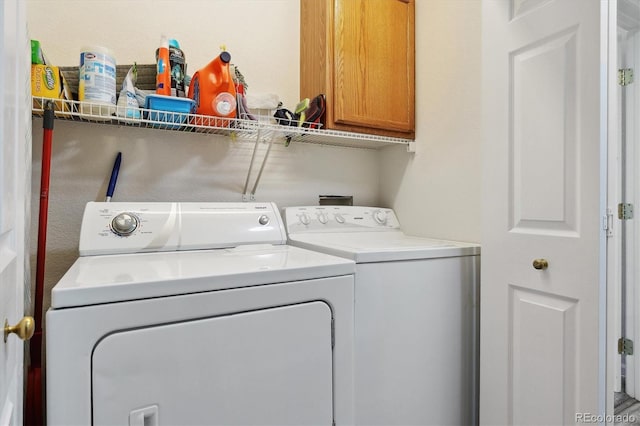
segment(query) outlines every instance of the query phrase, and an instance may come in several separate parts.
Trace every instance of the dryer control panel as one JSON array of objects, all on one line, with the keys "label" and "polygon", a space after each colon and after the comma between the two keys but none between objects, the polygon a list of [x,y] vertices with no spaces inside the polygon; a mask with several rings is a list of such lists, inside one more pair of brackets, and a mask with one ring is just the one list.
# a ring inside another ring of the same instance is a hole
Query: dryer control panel
[{"label": "dryer control panel", "polygon": [[392,209],[373,207],[351,206],[301,206],[297,207],[286,207],[285,212],[286,227],[289,234],[316,232],[332,232],[387,231],[391,230],[396,231],[400,229],[400,225],[396,216]]},{"label": "dryer control panel", "polygon": [[286,234],[281,216],[276,205],[272,203],[232,203],[220,202],[210,203],[88,202],[85,208],[80,236],[79,250],[81,256],[90,255],[224,248],[253,244],[285,244]]}]

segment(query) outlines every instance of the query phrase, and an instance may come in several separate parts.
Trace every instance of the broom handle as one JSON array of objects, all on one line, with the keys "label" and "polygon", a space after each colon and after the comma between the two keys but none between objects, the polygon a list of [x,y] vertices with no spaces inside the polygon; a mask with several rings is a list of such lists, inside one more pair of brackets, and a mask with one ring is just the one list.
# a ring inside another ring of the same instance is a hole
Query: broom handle
[{"label": "broom handle", "polygon": [[34,309],[35,329],[34,335],[30,345],[30,354],[32,366],[37,367],[41,367],[41,353],[43,310],[44,282],[46,250],[46,244],[48,213],[48,204],[50,181],[50,172],[53,130],[54,124],[54,112],[52,102],[47,102],[44,109],[43,132],[42,162],[40,194],[39,217],[36,273],[35,290],[35,305]]}]

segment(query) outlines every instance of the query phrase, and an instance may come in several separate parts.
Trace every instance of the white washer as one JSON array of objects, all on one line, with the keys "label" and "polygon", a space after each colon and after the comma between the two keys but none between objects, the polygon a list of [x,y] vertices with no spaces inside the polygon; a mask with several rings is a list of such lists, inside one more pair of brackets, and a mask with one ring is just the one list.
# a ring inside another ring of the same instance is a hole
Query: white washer
[{"label": "white washer", "polygon": [[355,288],[355,342],[354,351],[355,391],[355,424],[360,425],[458,425],[477,424],[478,372],[478,298],[480,251],[479,245],[407,236],[401,230],[396,215],[389,209],[347,206],[286,207],[285,216],[290,244],[356,261]]},{"label": "white washer", "polygon": [[53,289],[51,307],[46,318],[48,423],[56,425],[94,424],[143,425],[310,425],[353,424],[352,378],[353,282],[355,262],[286,245],[286,233],[277,207],[271,203],[88,203],[84,215],[80,241],[80,257]]}]

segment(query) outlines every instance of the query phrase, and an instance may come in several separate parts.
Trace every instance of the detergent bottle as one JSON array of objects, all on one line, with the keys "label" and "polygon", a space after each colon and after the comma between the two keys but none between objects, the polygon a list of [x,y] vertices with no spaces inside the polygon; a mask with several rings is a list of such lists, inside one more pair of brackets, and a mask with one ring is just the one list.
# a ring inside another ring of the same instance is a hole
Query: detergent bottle
[{"label": "detergent bottle", "polygon": [[[234,118],[236,114],[236,91],[234,81],[231,74],[229,63],[232,57],[227,51],[223,51],[207,65],[195,73],[192,78],[189,87],[189,97],[195,101],[196,105],[196,114],[215,116],[227,118]],[[228,126],[229,121],[221,122],[216,124]]]},{"label": "detergent bottle", "polygon": [[169,53],[171,72],[171,96],[184,97],[186,96],[184,79],[186,74],[186,60],[184,52],[180,48],[178,41],[174,39],[169,39]]},{"label": "detergent bottle", "polygon": [[[185,86],[186,65],[185,60],[185,54],[180,48],[178,41],[174,39],[168,39],[168,49],[170,82],[171,84],[170,95],[178,97],[186,97]],[[160,53],[160,47],[156,51],[156,61],[158,64]],[[161,78],[166,79],[166,75]]]},{"label": "detergent bottle", "polygon": [[166,36],[162,35],[160,46],[156,54],[157,62],[156,87],[156,94],[170,96],[171,94],[171,76],[169,52],[169,44]]}]

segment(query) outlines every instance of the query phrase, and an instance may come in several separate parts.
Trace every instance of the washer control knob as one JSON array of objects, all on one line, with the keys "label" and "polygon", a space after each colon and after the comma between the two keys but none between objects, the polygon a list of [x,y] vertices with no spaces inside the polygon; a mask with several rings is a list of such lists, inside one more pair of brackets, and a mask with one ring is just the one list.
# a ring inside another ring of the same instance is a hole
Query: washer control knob
[{"label": "washer control knob", "polygon": [[300,222],[304,225],[309,225],[310,221],[310,218],[308,214],[306,213],[302,213],[299,217]]},{"label": "washer control knob", "polygon": [[386,224],[387,220],[387,213],[381,210],[377,210],[373,212],[373,217],[376,222],[383,225]]},{"label": "washer control knob", "polygon": [[329,218],[328,217],[326,213],[322,212],[321,211],[318,215],[318,221],[323,224],[327,224]]},{"label": "washer control knob", "polygon": [[345,222],[345,218],[339,213],[335,213],[334,217],[337,223],[344,224]]},{"label": "washer control knob", "polygon": [[114,233],[121,236],[128,236],[132,234],[137,228],[139,224],[139,220],[136,215],[128,212],[123,212],[115,216],[111,222],[111,228]]},{"label": "washer control knob", "polygon": [[259,218],[259,224],[262,225],[266,225],[268,224],[270,220],[268,216],[266,215],[261,215]]}]

